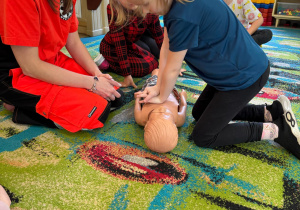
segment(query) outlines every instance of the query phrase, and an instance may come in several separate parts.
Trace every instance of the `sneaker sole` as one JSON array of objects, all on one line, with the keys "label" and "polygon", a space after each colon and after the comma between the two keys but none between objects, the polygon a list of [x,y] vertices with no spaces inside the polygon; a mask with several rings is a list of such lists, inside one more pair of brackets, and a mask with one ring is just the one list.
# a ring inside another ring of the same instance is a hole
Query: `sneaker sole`
[{"label": "sneaker sole", "polygon": [[284,117],[286,121],[286,122],[289,126],[293,134],[297,139],[299,146],[300,144],[300,133],[295,116],[292,110],[291,104],[289,100],[286,96],[280,95],[277,100],[280,102],[283,108],[284,113]]}]

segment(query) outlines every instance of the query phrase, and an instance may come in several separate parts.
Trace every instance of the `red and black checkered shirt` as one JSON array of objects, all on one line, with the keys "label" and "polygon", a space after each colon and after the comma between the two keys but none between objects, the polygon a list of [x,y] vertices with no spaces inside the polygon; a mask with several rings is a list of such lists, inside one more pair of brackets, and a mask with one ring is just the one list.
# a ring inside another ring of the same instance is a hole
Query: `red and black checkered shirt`
[{"label": "red and black checkered shirt", "polygon": [[[106,34],[100,45],[100,51],[101,53],[109,63],[112,70],[119,74],[123,76],[131,75],[135,77],[139,77],[144,76],[152,72],[156,68],[158,67],[158,63],[155,57],[149,52],[136,45],[135,42],[140,39],[143,34],[148,30],[159,48],[160,50],[163,40],[163,30],[160,24],[159,17],[156,15],[148,14],[144,19],[140,18],[134,18],[130,21],[128,25],[124,26],[115,26],[115,18],[109,26],[110,31]],[[108,20],[111,21],[111,8],[109,4],[107,7]],[[117,14],[114,9],[114,15],[116,18]]]}]

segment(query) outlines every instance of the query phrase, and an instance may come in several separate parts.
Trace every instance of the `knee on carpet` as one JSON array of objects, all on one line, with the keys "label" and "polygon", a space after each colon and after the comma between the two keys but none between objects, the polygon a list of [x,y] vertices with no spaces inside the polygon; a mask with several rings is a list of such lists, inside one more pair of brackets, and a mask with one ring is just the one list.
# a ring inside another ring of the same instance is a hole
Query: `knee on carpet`
[{"label": "knee on carpet", "polygon": [[211,148],[212,148],[211,145],[213,144],[214,140],[215,139],[207,136],[209,135],[205,135],[205,132],[202,133],[195,129],[194,129],[191,135],[191,138],[198,147]]},{"label": "knee on carpet", "polygon": [[198,121],[200,117],[202,114],[202,112],[198,112],[200,111],[194,108],[192,110],[192,115],[196,122],[197,121]]}]

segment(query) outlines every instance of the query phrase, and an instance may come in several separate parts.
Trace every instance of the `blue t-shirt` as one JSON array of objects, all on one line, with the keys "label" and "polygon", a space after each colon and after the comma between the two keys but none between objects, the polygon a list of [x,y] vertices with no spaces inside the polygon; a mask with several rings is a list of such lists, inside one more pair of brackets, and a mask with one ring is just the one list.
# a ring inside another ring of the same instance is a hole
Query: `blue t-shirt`
[{"label": "blue t-shirt", "polygon": [[175,52],[188,49],[185,60],[189,67],[201,78],[207,83],[219,90],[224,91],[245,89],[253,84],[266,71],[268,64],[268,59],[264,52],[256,43],[225,3],[221,0],[196,0],[183,4],[174,0],[170,9],[164,17],[164,26],[167,28],[169,40],[169,50]]}]

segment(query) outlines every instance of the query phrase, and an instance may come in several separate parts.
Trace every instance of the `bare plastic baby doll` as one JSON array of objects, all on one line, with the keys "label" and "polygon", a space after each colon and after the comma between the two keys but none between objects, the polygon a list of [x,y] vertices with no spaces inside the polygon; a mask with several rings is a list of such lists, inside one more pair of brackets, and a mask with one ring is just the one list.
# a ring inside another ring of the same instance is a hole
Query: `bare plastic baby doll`
[{"label": "bare plastic baby doll", "polygon": [[[139,103],[141,98],[136,98],[135,103],[134,114],[137,124],[144,126],[144,137],[145,143],[149,149],[156,152],[163,153],[168,152],[172,150],[176,147],[178,140],[178,131],[177,127],[183,126],[186,117],[187,101],[186,103],[187,94],[183,89],[179,95],[175,87],[172,92],[169,96],[166,101],[160,104],[150,104],[152,103],[143,104]],[[154,75],[147,80],[143,88],[147,86],[152,86],[156,84],[157,77],[158,76]]]}]

